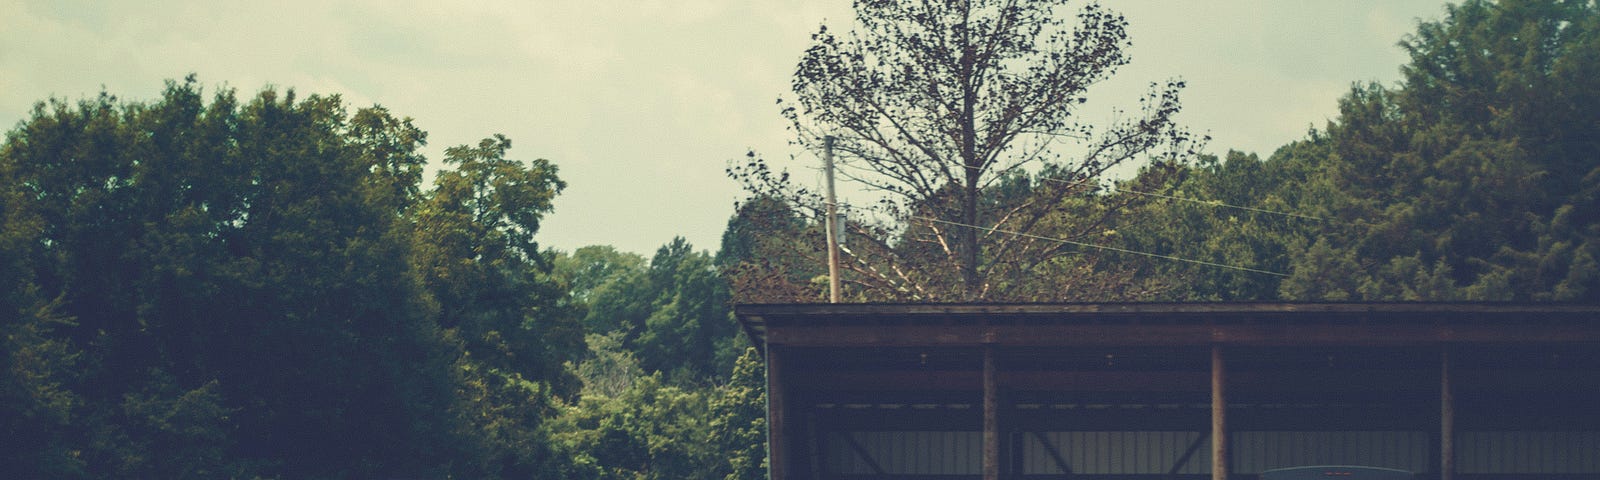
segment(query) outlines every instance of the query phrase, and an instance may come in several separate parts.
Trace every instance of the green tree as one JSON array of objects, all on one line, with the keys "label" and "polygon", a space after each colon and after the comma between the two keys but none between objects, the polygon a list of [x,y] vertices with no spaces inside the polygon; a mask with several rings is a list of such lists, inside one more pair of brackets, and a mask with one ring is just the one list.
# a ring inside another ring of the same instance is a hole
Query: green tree
[{"label": "green tree", "polygon": [[1592,153],[1600,144],[1600,97],[1595,73],[1600,72],[1600,11],[1593,3],[1542,0],[1468,1],[1448,8],[1443,20],[1423,23],[1401,44],[1411,56],[1399,89],[1360,85],[1341,101],[1341,117],[1327,130],[1334,149],[1323,169],[1325,181],[1344,193],[1320,208],[1339,222],[1318,235],[1332,257],[1354,258],[1356,291],[1330,290],[1316,279],[1328,276],[1321,264],[1296,261],[1294,276],[1284,282],[1284,293],[1307,298],[1340,297],[1377,299],[1579,300],[1596,298],[1600,275],[1588,268],[1599,253],[1600,217],[1594,201],[1600,174]]},{"label": "green tree", "polygon": [[[264,91],[242,104],[226,89],[206,100],[193,79],[170,83],[158,102],[122,102],[106,94],[73,104],[55,99],[43,104],[0,145],[0,331],[6,367],[0,374],[0,424],[8,441],[0,476],[23,478],[368,478],[406,476],[562,477],[564,457],[550,450],[541,425],[566,375],[561,365],[582,342],[563,337],[563,291],[539,266],[548,264],[530,238],[558,185],[550,168],[543,183],[526,182],[498,162],[506,142],[452,151],[462,169],[441,174],[446,184],[424,194],[419,188],[423,132],[378,107],[349,114],[339,98]],[[467,291],[420,270],[444,258],[491,285],[518,285],[491,292],[519,295],[513,308],[474,297],[434,295]],[[428,228],[466,230],[456,251],[419,241]],[[479,215],[453,225],[426,214],[461,210]],[[489,188],[453,188],[460,179],[488,179]],[[488,346],[514,345],[509,353]]]},{"label": "green tree", "polygon": [[551,210],[553,197],[566,185],[556,177],[556,166],[543,159],[526,162],[505,158],[511,141],[499,135],[483,140],[477,147],[458,146],[447,149],[444,163],[455,168],[440,172],[414,213],[416,265],[429,292],[440,307],[439,324],[461,338],[476,361],[506,375],[519,375],[534,381],[548,382],[562,396],[576,393],[577,381],[566,373],[563,364],[583,352],[582,333],[574,310],[564,302],[565,287],[552,273],[553,252],[541,251],[533,238],[544,215]]},{"label": "green tree", "polygon": [[659,288],[653,311],[644,321],[644,329],[637,341],[641,365],[649,371],[661,371],[680,381],[706,382],[727,377],[739,350],[732,345],[741,340],[732,314],[727,288],[714,266],[712,256],[702,251],[698,252],[683,238],[679,237],[660,248],[652,259],[647,275],[651,284]]},{"label": "green tree", "polygon": [[[759,356],[749,347],[738,360],[729,383],[713,387],[677,386],[664,382],[661,373],[633,377],[625,388],[617,390],[589,384],[582,401],[568,407],[554,423],[554,438],[564,449],[575,454],[573,478],[620,479],[658,479],[701,478],[735,480],[765,478],[765,384]],[[615,345],[604,340],[590,344],[595,356],[587,365],[627,363],[625,356],[616,355]]]},{"label": "green tree", "polygon": [[577,304],[586,310],[584,324],[591,334],[616,334],[625,349],[633,353],[644,372],[663,372],[669,381],[677,385],[708,384],[726,379],[738,354],[738,331],[732,316],[728,290],[709,253],[696,251],[685,239],[675,238],[672,242],[661,247],[646,265],[639,256],[619,253],[609,247],[583,247],[569,256],[557,257],[556,264],[564,267],[558,275],[583,287],[573,291],[574,296],[582,295]]},{"label": "green tree", "polygon": [[576,398],[581,383],[565,366],[580,357],[585,348],[578,310],[566,300],[566,286],[553,272],[553,252],[540,250],[533,237],[564,183],[556,175],[556,166],[543,159],[526,162],[505,158],[511,141],[499,134],[476,145],[447,148],[444,164],[455,168],[438,173],[434,188],[424,193],[411,214],[414,229],[412,262],[421,275],[421,283],[438,308],[437,322],[447,338],[461,340],[467,355],[458,361],[466,396],[467,433],[479,436],[468,448],[476,448],[476,475],[560,478],[565,460],[547,445],[543,420],[555,414],[559,398]]},{"label": "green tree", "polygon": [[1151,167],[1127,186],[1212,203],[1164,201],[1147,204],[1131,215],[1150,218],[1118,222],[1119,237],[1128,248],[1291,275],[1284,278],[1252,272],[1122,257],[1144,275],[1175,278],[1183,288],[1171,292],[1174,299],[1429,300],[1593,300],[1600,282],[1592,266],[1600,252],[1600,214],[1595,211],[1600,171],[1591,154],[1600,144],[1595,72],[1599,67],[1596,6],[1587,2],[1509,0],[1500,2],[1472,1],[1449,7],[1443,20],[1424,22],[1400,45],[1412,56],[1399,86],[1357,85],[1340,102],[1340,116],[1325,129],[1283,147],[1263,162],[1240,153],[1166,170]]},{"label": "green tree", "polygon": [[730,298],[739,303],[816,302],[826,300],[826,287],[811,286],[813,278],[826,281],[827,259],[825,234],[817,222],[810,222],[785,200],[768,196],[759,196],[739,204],[727,224],[715,262],[730,289]]},{"label": "green tree", "polygon": [[1172,287],[1157,298],[1169,300],[1216,301],[1269,300],[1278,298],[1282,272],[1290,272],[1291,252],[1303,252],[1308,242],[1325,225],[1322,219],[1299,212],[1327,193],[1313,188],[1311,178],[1318,158],[1324,158],[1329,150],[1327,139],[1316,136],[1284,146],[1265,161],[1254,155],[1230,150],[1223,160],[1205,154],[1193,165],[1172,164],[1153,166],[1119,185],[1118,195],[1158,195],[1166,197],[1134,207],[1115,222],[1113,239],[1117,245],[1132,251],[1157,253],[1189,261],[1122,255],[1115,257],[1118,263],[1133,266],[1141,277],[1164,279]]},{"label": "green tree", "polygon": [[586,397],[558,419],[556,440],[582,456],[573,463],[589,467],[589,475],[604,480],[618,479],[643,480],[690,478],[711,478],[712,459],[722,454],[706,446],[706,392],[665,384],[659,374],[641,377],[629,388],[616,397],[594,396]]},{"label": "green tree", "polygon": [[715,457],[727,461],[724,480],[758,480],[766,478],[767,471],[766,458],[766,381],[763,361],[754,347],[747,347],[736,363],[729,382],[717,388],[709,402],[708,443],[720,454]]}]

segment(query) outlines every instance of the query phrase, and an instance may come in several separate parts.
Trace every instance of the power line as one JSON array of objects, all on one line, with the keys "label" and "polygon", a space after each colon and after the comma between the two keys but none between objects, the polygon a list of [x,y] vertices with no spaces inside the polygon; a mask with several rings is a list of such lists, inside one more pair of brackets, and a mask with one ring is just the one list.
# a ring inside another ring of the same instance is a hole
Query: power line
[{"label": "power line", "polygon": [[912,218],[938,223],[964,227],[1040,240],[1058,242],[1087,248],[1091,248],[1144,256],[1222,268],[1283,277],[1288,277],[1288,274],[1251,268],[1183,258],[1174,256],[1143,252],[1116,247],[1078,242],[1060,238],[1049,237],[955,222],[928,217],[910,216]]},{"label": "power line", "polygon": [[[1295,213],[1275,211],[1251,207],[1228,204],[1219,202],[1200,200],[1128,189],[1117,186],[1116,191],[1174,200],[1183,201],[1218,207],[1225,207],[1255,212],[1301,218],[1322,221],[1326,219],[1318,217]],[[1091,183],[1087,181],[1072,181],[1048,177],[1039,177],[1044,180],[1070,185],[1085,185]]]},{"label": "power line", "polygon": [[[1160,254],[1139,251],[1116,247],[1074,241],[1061,238],[1050,237],[975,225],[915,215],[908,215],[909,218],[985,231],[1041,240],[1057,242],[1087,248],[1097,249],[1201,265],[1288,278],[1290,275],[1278,272],[1250,268]],[[860,210],[863,208],[838,201],[837,206],[847,210]],[[851,252],[852,257],[856,256]]]}]

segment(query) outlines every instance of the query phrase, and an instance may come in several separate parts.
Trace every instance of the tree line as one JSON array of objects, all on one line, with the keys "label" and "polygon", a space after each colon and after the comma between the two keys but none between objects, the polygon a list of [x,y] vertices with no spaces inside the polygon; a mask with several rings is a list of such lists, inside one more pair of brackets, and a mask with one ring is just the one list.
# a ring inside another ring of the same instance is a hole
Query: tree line
[{"label": "tree line", "polygon": [[[820,147],[823,132],[836,137],[844,180],[864,192],[842,221],[845,296],[855,301],[1423,300],[1600,301],[1599,149],[1600,10],[1593,2],[1544,0],[1468,1],[1445,7],[1442,19],[1423,22],[1399,44],[1410,56],[1397,86],[1359,83],[1340,99],[1338,117],[1265,157],[1234,151],[1218,156],[1193,151],[1205,138],[1175,126],[1180,81],[1153,89],[1140,117],[1095,129],[1068,122],[1084,99],[1069,89],[1065,101],[1014,104],[1046,87],[1012,82],[1093,82],[1121,61],[1124,18],[1090,7],[1071,30],[1044,12],[1054,5],[979,1],[925,4],[875,3],[859,11],[855,30],[844,36],[824,30],[797,70],[790,115],[803,146]],[[729,268],[738,301],[816,301],[817,265],[826,265],[822,198],[755,152],[728,171],[751,192],[729,230],[783,232],[732,244],[746,259]],[[1078,42],[1011,43],[1012,33],[994,25],[1028,25],[1023,31],[1053,40],[1067,34]],[[1116,164],[1139,166],[1132,178],[1105,178],[1103,169]],[[946,61],[883,62],[932,55]],[[1065,66],[1033,58],[1078,58]],[[1080,140],[1073,149],[1046,148],[1068,140]],[[1016,126],[1020,122],[1051,126],[1041,131]],[[1088,39],[1105,48],[1084,49]]]},{"label": "tree line", "polygon": [[[265,89],[245,99],[227,88],[208,93],[192,78],[170,82],[154,101],[129,101],[110,96],[41,102],[0,144],[0,472],[6,478],[430,478],[751,479],[764,477],[764,382],[759,358],[730,315],[733,302],[822,302],[827,292],[821,199],[756,154],[729,170],[752,194],[738,205],[714,254],[675,238],[647,257],[600,245],[559,252],[539,245],[536,233],[565,185],[552,161],[515,159],[504,136],[446,149],[439,173],[424,181],[426,133],[381,107],[350,109],[337,97]],[[1083,89],[1125,63],[1125,19],[1092,5],[1068,22],[1047,4],[860,2],[854,31],[821,30],[797,67],[794,96],[782,106],[804,147],[837,135],[844,169],[886,201],[848,209],[844,281],[848,301],[1600,300],[1600,13],[1593,3],[1547,0],[1468,1],[1419,26],[1401,45],[1411,56],[1398,85],[1357,84],[1340,101],[1338,118],[1265,157],[1233,151],[1216,157],[1192,151],[1204,139],[1177,126],[1179,81],[1155,86],[1141,116],[1097,129],[1076,122]],[[1137,175],[1112,181],[1101,175],[1113,164],[1139,165]],[[1081,151],[1040,149],[1057,137],[1083,140]]]},{"label": "tree line", "polygon": [[447,150],[432,184],[423,186],[425,132],[378,106],[350,111],[337,96],[307,96],[267,89],[243,101],[230,89],[206,95],[193,77],[168,85],[157,101],[124,101],[107,94],[76,102],[41,102],[0,148],[0,313],[5,369],[0,379],[0,471],[8,478],[636,478],[718,478],[759,468],[759,458],[728,457],[727,452],[760,452],[760,372],[733,328],[724,288],[709,255],[677,240],[649,260],[599,247],[564,254],[540,247],[534,236],[564,184],[551,161],[509,159],[510,140],[500,135]]}]

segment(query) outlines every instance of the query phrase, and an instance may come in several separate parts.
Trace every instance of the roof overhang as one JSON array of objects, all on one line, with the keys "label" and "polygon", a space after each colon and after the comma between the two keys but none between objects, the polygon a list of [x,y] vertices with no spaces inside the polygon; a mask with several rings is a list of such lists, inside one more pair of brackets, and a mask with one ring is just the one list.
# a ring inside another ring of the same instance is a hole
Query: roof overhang
[{"label": "roof overhang", "polygon": [[770,345],[805,347],[948,347],[998,345],[1033,347],[1103,346],[1190,346],[1213,345],[1262,346],[1409,346],[1447,344],[1567,344],[1600,343],[1600,305],[1537,303],[1416,302],[1362,303],[1253,302],[1249,303],[1080,303],[1058,304],[753,304],[734,307],[742,328],[760,349]]}]

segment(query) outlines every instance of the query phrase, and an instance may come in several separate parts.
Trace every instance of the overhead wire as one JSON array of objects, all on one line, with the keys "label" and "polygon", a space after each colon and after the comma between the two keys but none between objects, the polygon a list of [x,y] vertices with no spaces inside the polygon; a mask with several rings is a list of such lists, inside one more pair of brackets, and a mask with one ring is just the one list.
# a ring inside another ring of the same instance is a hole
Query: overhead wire
[{"label": "overhead wire", "polygon": [[1139,251],[1116,247],[1081,242],[1060,238],[1044,236],[961,223],[929,217],[915,216],[909,216],[912,218],[932,222],[1022,237],[1062,243],[1086,248],[1090,248],[1149,257],[1242,271],[1284,277],[1290,276],[1283,273],[1238,266]]},{"label": "overhead wire", "polygon": [[[1076,241],[1063,238],[1051,237],[957,222],[929,217],[910,215],[909,218],[990,232],[1046,241],[1056,242],[1086,248],[1095,249],[1214,267],[1281,277],[1291,276],[1284,273],[1154,253]],[[1320,217],[1288,212],[1283,212],[1217,202],[1194,199],[1116,187],[1117,191],[1158,198],[1195,203],[1216,207],[1223,207],[1255,212],[1321,221],[1326,220]],[[1085,181],[1073,181],[1041,176],[1042,180],[1071,185],[1087,185],[1092,183]],[[836,202],[836,207],[845,210],[859,210],[860,208],[844,202]],[[852,252],[851,257],[857,257]]]},{"label": "overhead wire", "polygon": [[[1002,234],[1055,242],[1086,248],[1103,250],[1207,266],[1248,272],[1283,277],[1291,276],[1284,273],[1239,266],[1140,251],[1117,247],[1082,242],[1061,238],[1045,236],[981,226],[917,215],[907,215],[908,218]],[[837,206],[843,210],[861,210],[861,208],[840,201]],[[853,253],[849,253],[853,257],[858,257]]]},{"label": "overhead wire", "polygon": [[[1217,207],[1224,207],[1255,212],[1322,221],[1327,220],[1319,217],[1289,212],[1276,211],[1204,200],[1181,197],[1156,193],[1146,192],[1129,189],[1118,186],[1114,188],[1119,192],[1123,192],[1172,200],[1188,202]],[[1048,177],[1039,177],[1044,180],[1070,185],[1090,185],[1090,181],[1073,181]]]}]

